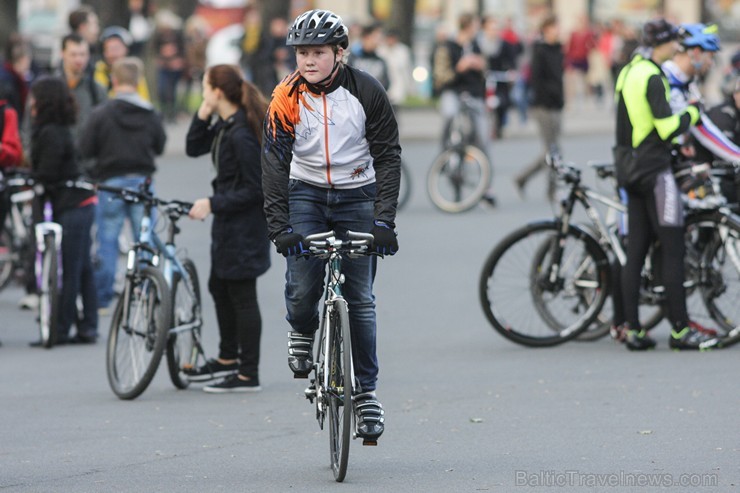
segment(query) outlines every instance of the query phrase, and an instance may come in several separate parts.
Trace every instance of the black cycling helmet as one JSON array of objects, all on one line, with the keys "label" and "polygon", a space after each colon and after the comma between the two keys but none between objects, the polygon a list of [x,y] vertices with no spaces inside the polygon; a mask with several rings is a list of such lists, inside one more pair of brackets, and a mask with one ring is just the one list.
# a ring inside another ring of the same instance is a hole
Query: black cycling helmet
[{"label": "black cycling helmet", "polygon": [[119,26],[109,26],[103,30],[101,34],[100,39],[101,44],[107,40],[114,37],[120,39],[127,47],[131,46],[133,42],[133,38],[127,29]]},{"label": "black cycling helmet", "polygon": [[653,47],[678,39],[678,31],[675,26],[664,19],[659,19],[645,23],[642,34],[643,44],[647,46]]},{"label": "black cycling helmet", "polygon": [[339,16],[328,10],[315,9],[304,13],[298,16],[294,21],[289,30],[286,41],[287,46],[314,45],[337,45],[345,49],[348,47],[348,30]]}]

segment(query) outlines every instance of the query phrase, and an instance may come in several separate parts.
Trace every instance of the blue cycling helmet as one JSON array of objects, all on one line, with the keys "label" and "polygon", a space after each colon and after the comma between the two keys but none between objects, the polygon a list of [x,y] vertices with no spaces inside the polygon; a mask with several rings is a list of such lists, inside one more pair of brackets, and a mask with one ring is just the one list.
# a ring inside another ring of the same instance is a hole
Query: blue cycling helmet
[{"label": "blue cycling helmet", "polygon": [[679,28],[679,36],[681,45],[686,48],[692,48],[697,47],[708,52],[716,52],[720,50],[720,41],[717,35],[718,28],[716,24],[708,25],[699,23],[693,24],[681,24]]}]

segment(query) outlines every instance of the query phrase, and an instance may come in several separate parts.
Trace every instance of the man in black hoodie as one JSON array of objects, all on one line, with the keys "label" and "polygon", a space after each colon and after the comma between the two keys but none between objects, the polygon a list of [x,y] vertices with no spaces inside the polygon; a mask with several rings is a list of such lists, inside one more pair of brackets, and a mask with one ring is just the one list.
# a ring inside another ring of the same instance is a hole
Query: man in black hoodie
[{"label": "man in black hoodie", "polygon": [[[515,179],[518,190],[522,195],[527,182],[533,175],[547,167],[544,153],[559,147],[562,123],[562,110],[564,106],[563,70],[564,58],[562,46],[559,40],[560,32],[557,18],[551,15],[543,21],[540,28],[541,38],[534,42],[531,64],[531,83],[532,94],[531,113],[537,122],[544,149],[542,154]],[[554,200],[555,184],[554,173],[550,172],[548,181],[547,196],[550,201]]]},{"label": "man in black hoodie", "polygon": [[[155,156],[161,155],[165,148],[166,136],[160,117],[154,110],[153,106],[138,95],[137,85],[144,68],[139,59],[130,57],[117,61],[112,68],[114,98],[95,108],[90,115],[79,137],[79,149],[84,158],[95,158],[96,163],[88,172],[92,178],[109,186],[136,189],[155,172]],[[125,218],[130,219],[134,237],[138,237],[143,208],[141,204],[131,205],[119,200],[111,200],[110,193],[100,192],[96,218],[98,250],[97,254],[96,283],[99,308],[107,308],[113,297],[113,287],[118,256],[118,238]]]}]

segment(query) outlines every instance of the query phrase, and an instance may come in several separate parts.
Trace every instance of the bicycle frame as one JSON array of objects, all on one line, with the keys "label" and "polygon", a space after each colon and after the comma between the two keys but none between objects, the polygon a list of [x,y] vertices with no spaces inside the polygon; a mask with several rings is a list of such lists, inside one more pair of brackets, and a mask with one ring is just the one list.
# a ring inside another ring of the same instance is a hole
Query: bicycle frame
[{"label": "bicycle frame", "polygon": [[[315,389],[317,401],[317,417],[320,417],[320,425],[323,430],[323,418],[328,401],[326,395],[332,392],[336,393],[329,380],[330,372],[327,367],[332,363],[329,357],[331,341],[329,327],[332,313],[338,303],[345,302],[342,293],[342,285],[344,281],[344,277],[341,271],[341,265],[342,257],[338,250],[342,244],[340,239],[337,244],[332,232],[330,236],[325,235],[313,235],[307,238],[307,242],[324,240],[322,247],[312,247],[317,253],[322,248],[327,248],[326,253],[318,253],[319,258],[327,258],[327,269],[323,300],[323,307],[320,327],[319,340],[323,349],[318,353],[324,358],[317,358],[317,364],[323,367],[317,369],[317,373],[321,378],[321,383],[317,382]],[[350,370],[351,382],[355,381],[353,358]]]},{"label": "bicycle frame", "polygon": [[[367,246],[372,239],[372,235],[363,233],[347,232],[351,240],[345,241],[336,239],[334,231],[310,235],[306,239],[312,256],[327,260],[327,269],[324,290],[322,315],[319,334],[320,347],[319,356],[325,356],[316,358],[316,372],[321,378],[321,382],[316,382],[312,393],[307,390],[306,397],[310,400],[317,397],[317,418],[322,428],[326,402],[325,394],[331,391],[327,367],[332,363],[328,359],[331,340],[327,335],[332,313],[339,303],[347,303],[342,294],[342,285],[344,281],[344,276],[341,271],[342,253],[346,253],[349,257],[367,254]],[[355,378],[353,358],[350,369],[351,381],[354,388]]]},{"label": "bicycle frame", "polygon": [[46,251],[45,239],[49,234],[54,235],[54,242],[57,249],[59,260],[57,264],[58,278],[58,287],[61,287],[62,275],[61,250],[62,236],[63,233],[61,225],[53,221],[53,212],[51,202],[47,197],[44,201],[43,212],[43,221],[35,225],[36,247],[36,276],[37,286],[40,290],[43,289],[42,282],[42,271],[41,266],[43,253]]},{"label": "bicycle frame", "polygon": [[561,223],[561,233],[565,234],[572,218],[576,203],[582,205],[590,221],[597,228],[598,237],[594,238],[605,250],[614,252],[617,259],[623,267],[626,263],[626,253],[619,238],[613,229],[608,227],[609,219],[605,222],[592,201],[600,203],[608,207],[610,212],[626,213],[627,209],[624,204],[581,185],[580,181],[572,184],[568,197],[562,202],[560,219]]}]

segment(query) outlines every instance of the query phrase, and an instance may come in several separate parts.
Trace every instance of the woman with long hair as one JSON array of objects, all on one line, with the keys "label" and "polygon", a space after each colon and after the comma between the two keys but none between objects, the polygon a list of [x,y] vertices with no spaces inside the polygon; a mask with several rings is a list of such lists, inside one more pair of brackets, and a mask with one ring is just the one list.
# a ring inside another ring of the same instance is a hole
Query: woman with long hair
[{"label": "woman with long hair", "polygon": [[195,201],[190,213],[191,218],[204,220],[210,213],[214,215],[211,236],[211,269],[208,286],[214,300],[220,335],[219,355],[201,367],[190,372],[190,381],[207,382],[226,377],[221,381],[205,386],[204,391],[216,393],[260,391],[258,369],[260,352],[261,320],[256,291],[256,278],[266,272],[270,265],[270,247],[263,207],[261,160],[262,122],[268,106],[265,98],[254,85],[243,79],[238,68],[230,65],[216,65],[208,69],[203,78],[203,101],[191,123],[186,141],[186,154],[195,157],[210,152],[216,175],[212,183],[213,195]]},{"label": "woman with long hair", "polygon": [[[80,172],[71,131],[71,127],[76,120],[76,104],[65,82],[59,77],[42,77],[34,82],[31,88],[31,162],[32,176],[44,186],[52,201],[54,220],[62,226],[62,286],[58,330],[56,344],[71,342],[82,343],[94,343],[97,338],[98,314],[91,256],[91,228],[94,220],[97,197],[92,190],[66,186],[65,182],[79,178]],[[81,294],[84,309],[82,318],[78,320],[77,298]],[[76,324],[76,336],[70,339],[69,333],[72,323]]]}]

